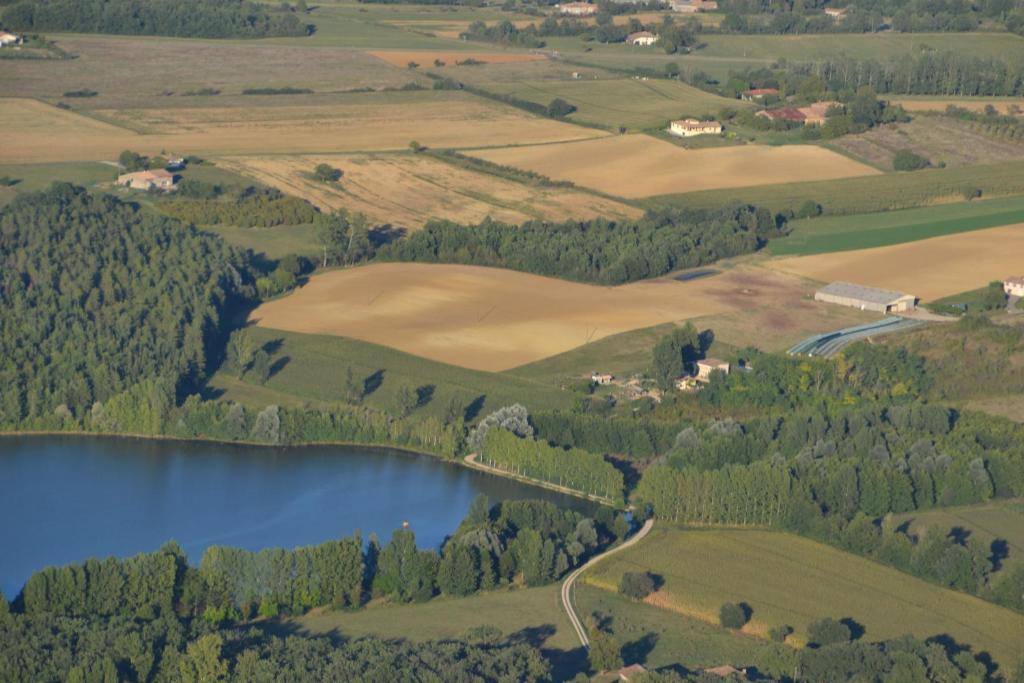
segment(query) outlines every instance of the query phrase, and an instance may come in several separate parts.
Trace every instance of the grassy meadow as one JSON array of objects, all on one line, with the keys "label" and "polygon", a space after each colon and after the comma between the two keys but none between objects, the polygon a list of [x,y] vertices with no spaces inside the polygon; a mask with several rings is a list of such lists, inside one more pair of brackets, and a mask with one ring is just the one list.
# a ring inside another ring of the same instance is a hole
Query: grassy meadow
[{"label": "grassy meadow", "polygon": [[70,182],[87,187],[92,187],[115,180],[118,173],[116,167],[96,162],[73,162],[68,163],[18,164],[0,164],[0,177],[7,177],[13,184],[6,186],[0,186],[0,206],[7,204],[20,193],[37,191],[47,188],[54,182]]},{"label": "grassy meadow", "polygon": [[945,634],[977,653],[988,652],[1002,667],[1016,667],[1024,634],[1024,616],[962,593],[948,590],[874,562],[801,537],[778,532],[754,530],[695,530],[659,525],[639,544],[601,563],[582,578],[593,586],[615,591],[623,572],[647,570],[662,577],[663,588],[646,601],[674,612],[716,623],[719,607],[726,602],[747,602],[753,615],[743,631],[763,637],[772,626],[788,625],[796,629],[791,639],[796,645],[805,641],[807,624],[822,617],[850,618],[863,628],[863,639],[874,641],[909,633],[924,638]]},{"label": "grassy meadow", "polygon": [[747,106],[746,103],[720,97],[674,80],[599,79],[555,80],[486,83],[484,87],[489,90],[545,105],[555,98],[561,98],[578,108],[567,120],[614,130],[621,126],[631,131],[666,127],[669,120],[692,116],[713,115],[722,108]]},{"label": "grassy meadow", "polygon": [[940,533],[945,533],[957,529],[967,532],[971,541],[999,545],[999,555],[1005,555],[1001,562],[1004,568],[1024,563],[1024,499],[998,501],[970,506],[937,509],[895,516],[896,524],[908,524],[911,533],[919,533],[928,528]]},{"label": "grassy meadow", "polygon": [[555,387],[525,378],[476,371],[436,362],[382,346],[343,337],[301,334],[252,326],[249,331],[258,343],[272,348],[271,363],[278,368],[263,386],[254,378],[247,376],[241,379],[221,371],[211,379],[210,388],[227,400],[232,400],[255,407],[276,403],[287,405],[302,405],[308,402],[326,404],[344,400],[344,382],[349,368],[359,382],[378,373],[381,381],[362,401],[365,405],[395,412],[399,387],[429,388],[429,398],[413,411],[413,416],[443,416],[451,401],[456,400],[462,406],[476,405],[474,411],[484,415],[503,406],[526,400],[531,410],[538,411],[571,407],[572,395]]},{"label": "grassy meadow", "polygon": [[766,250],[773,255],[803,255],[877,247],[1010,224],[1024,222],[1024,197],[976,201],[895,211],[844,216],[828,216],[794,221],[789,224],[792,231],[787,237],[771,241]]}]

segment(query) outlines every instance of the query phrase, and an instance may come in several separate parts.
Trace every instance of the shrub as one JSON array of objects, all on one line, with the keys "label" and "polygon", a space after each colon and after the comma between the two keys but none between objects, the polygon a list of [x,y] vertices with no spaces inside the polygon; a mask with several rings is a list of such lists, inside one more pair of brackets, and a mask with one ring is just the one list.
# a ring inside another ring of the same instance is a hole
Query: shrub
[{"label": "shrub", "polygon": [[768,635],[772,641],[780,643],[784,642],[786,639],[794,630],[788,625],[780,625],[769,628]]},{"label": "shrub", "polygon": [[748,619],[746,610],[740,605],[733,603],[724,603],[720,609],[719,615],[720,623],[723,627],[731,629],[741,629],[746,623]]},{"label": "shrub", "polygon": [[814,646],[818,647],[831,644],[849,642],[852,637],[849,627],[841,622],[832,618],[823,618],[808,625],[808,644]]},{"label": "shrub", "polygon": [[88,98],[97,96],[98,92],[93,90],[87,89],[80,89],[64,92],[63,95],[65,97],[78,98]]},{"label": "shrub", "polygon": [[549,104],[547,108],[547,112],[550,117],[557,118],[562,118],[576,111],[576,107],[565,101],[560,98],[554,98]]},{"label": "shrub", "polygon": [[931,165],[930,161],[926,158],[908,149],[896,151],[893,161],[893,168],[897,171],[911,171],[923,169]]},{"label": "shrub", "polygon": [[807,218],[820,216],[822,214],[823,210],[822,206],[813,200],[806,200],[799,208],[795,214],[795,218]]},{"label": "shrub", "polygon": [[619,587],[619,592],[635,600],[642,600],[656,590],[656,584],[653,576],[648,572],[627,572],[623,574]]},{"label": "shrub", "polygon": [[342,177],[343,173],[341,170],[325,163],[320,163],[314,168],[313,175],[318,181],[325,182],[337,182]]}]

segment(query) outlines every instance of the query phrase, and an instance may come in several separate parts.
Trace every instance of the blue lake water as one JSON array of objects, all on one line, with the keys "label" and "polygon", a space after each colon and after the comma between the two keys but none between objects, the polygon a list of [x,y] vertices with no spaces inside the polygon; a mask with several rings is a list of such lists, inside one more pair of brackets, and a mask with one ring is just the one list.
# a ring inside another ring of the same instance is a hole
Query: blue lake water
[{"label": "blue lake water", "polygon": [[483,492],[494,501],[537,497],[586,512],[594,507],[585,501],[426,457],[385,449],[331,446],[275,448],[135,439],[0,436],[0,589],[12,600],[31,573],[43,567],[81,561],[90,557],[123,556],[154,550],[167,540],[176,539],[196,565],[206,547],[218,544],[253,549],[307,545],[361,531],[364,539],[373,532],[384,540],[405,521],[409,522],[421,547],[438,547],[464,516],[474,496]]}]

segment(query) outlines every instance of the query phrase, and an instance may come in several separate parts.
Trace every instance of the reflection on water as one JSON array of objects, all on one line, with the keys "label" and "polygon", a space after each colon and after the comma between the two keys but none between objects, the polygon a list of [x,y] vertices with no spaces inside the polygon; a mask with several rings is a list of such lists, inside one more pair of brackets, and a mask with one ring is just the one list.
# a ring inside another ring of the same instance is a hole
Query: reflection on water
[{"label": "reflection on water", "polygon": [[43,567],[110,555],[123,556],[155,549],[166,540],[175,539],[197,564],[207,545],[222,544],[254,549],[311,544],[361,531],[365,539],[372,532],[386,540],[392,530],[409,520],[421,547],[438,547],[464,516],[473,497],[482,492],[494,501],[511,498],[541,498],[586,511],[593,506],[580,500],[432,459],[391,450],[332,446],[275,449],[221,444],[70,437],[0,437],[0,589],[12,599],[32,572]]}]

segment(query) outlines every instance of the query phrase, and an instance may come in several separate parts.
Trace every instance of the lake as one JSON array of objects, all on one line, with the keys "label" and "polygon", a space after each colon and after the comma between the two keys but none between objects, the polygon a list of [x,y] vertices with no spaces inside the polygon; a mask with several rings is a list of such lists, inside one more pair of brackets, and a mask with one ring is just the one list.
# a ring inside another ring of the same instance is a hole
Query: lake
[{"label": "lake", "polygon": [[12,600],[31,573],[44,567],[82,561],[90,557],[123,556],[157,549],[165,540],[176,539],[195,565],[209,545],[229,545],[252,549],[313,544],[361,531],[365,540],[372,531],[386,542],[392,531],[408,520],[420,546],[437,548],[458,525],[476,494],[484,493],[493,500],[538,498],[590,513],[595,507],[589,502],[427,457],[386,449],[333,446],[270,448],[207,443],[65,436],[0,437],[0,589]]}]

